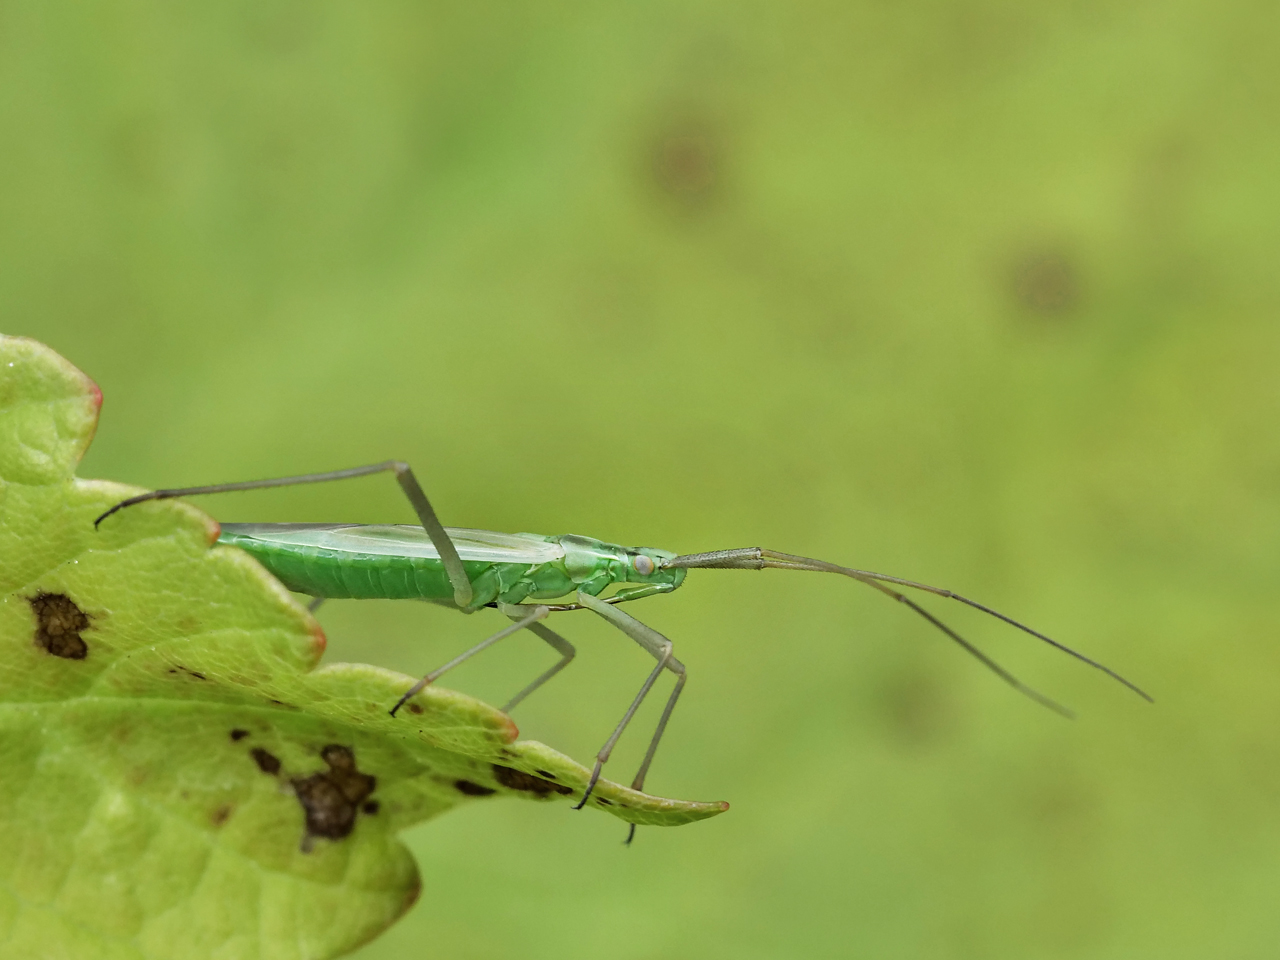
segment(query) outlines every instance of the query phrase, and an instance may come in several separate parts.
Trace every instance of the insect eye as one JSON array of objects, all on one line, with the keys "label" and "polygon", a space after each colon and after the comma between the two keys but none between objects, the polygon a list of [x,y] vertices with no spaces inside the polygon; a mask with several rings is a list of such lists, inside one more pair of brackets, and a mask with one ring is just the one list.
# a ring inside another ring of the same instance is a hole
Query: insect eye
[{"label": "insect eye", "polygon": [[633,565],[636,571],[643,576],[647,576],[653,573],[655,569],[654,561],[650,558],[644,555],[636,555],[633,559]]}]

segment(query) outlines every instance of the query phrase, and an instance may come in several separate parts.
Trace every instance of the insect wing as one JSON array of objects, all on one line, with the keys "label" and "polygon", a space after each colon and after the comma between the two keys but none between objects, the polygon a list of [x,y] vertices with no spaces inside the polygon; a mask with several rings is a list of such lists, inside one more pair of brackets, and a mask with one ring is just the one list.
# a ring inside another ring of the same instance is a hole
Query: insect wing
[{"label": "insect wing", "polygon": [[[415,525],[386,525],[287,523],[240,524],[228,523],[222,525],[223,536],[247,538],[285,546],[312,547],[347,554],[399,556],[438,559],[439,553],[422,527]],[[497,563],[519,563],[540,564],[564,557],[564,549],[556,542],[531,534],[510,534],[467,528],[445,528],[463,560]]]}]

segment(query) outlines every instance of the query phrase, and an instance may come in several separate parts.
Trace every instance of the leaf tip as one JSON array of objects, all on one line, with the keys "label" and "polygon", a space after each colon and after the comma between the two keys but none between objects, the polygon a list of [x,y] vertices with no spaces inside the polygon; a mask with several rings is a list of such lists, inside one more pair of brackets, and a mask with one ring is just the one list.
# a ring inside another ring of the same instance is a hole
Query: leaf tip
[{"label": "leaf tip", "polygon": [[310,632],[312,640],[312,654],[318,660],[322,657],[327,647],[327,638],[319,622],[313,617],[311,617]]},{"label": "leaf tip", "polygon": [[103,402],[103,394],[101,389],[96,382],[87,376],[82,374],[84,376],[86,391],[89,397],[90,404],[94,412],[95,416],[100,412]]}]

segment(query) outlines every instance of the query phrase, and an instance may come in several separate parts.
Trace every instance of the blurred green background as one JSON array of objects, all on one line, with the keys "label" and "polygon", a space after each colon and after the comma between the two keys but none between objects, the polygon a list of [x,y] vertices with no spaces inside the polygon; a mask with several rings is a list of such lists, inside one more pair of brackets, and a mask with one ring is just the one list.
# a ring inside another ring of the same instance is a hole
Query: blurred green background
[{"label": "blurred green background", "polygon": [[[1271,4],[961,2],[711,3],[116,2],[8,3],[0,4],[0,296],[4,331],[44,339],[97,380],[107,396],[99,436],[82,473],[156,487],[253,478],[402,458],[416,465],[446,522],[510,531],[573,532],[685,552],[757,543],[948,585],[1028,621],[1132,676],[1157,696],[1152,708],[1098,674],[959,604],[930,604],[994,656],[1082,714],[1070,723],[1018,696],[908,611],[851,582],[802,574],[694,572],[680,592],[633,609],[674,639],[691,679],[648,783],[654,793],[733,802],[727,816],[676,830],[644,829],[630,850],[615,819],[558,805],[478,802],[408,834],[425,876],[421,902],[359,959],[617,957],[1264,958],[1280,953],[1280,614],[1274,585],[1280,573],[1280,327],[1280,16]],[[648,670],[647,658],[602,624],[564,617],[581,654],[568,673],[516,712],[523,734],[589,759]],[[482,637],[490,624],[414,604],[333,602],[321,614],[334,656],[422,672]],[[374,480],[200,501],[221,520],[411,521],[394,483]],[[451,685],[500,702],[554,658],[530,636],[459,669]],[[633,733],[609,767],[627,780],[646,739]]]}]

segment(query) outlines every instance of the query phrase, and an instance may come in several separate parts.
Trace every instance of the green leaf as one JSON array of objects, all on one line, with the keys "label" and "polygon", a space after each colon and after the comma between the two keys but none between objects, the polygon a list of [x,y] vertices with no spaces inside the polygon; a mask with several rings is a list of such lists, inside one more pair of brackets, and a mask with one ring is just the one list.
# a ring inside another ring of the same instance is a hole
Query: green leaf
[{"label": "green leaf", "polygon": [[[0,845],[0,956],[20,958],[325,958],[343,953],[376,935],[409,908],[420,888],[416,865],[396,834],[461,803],[502,795],[566,803],[581,797],[588,770],[538,742],[516,741],[516,728],[504,713],[460,693],[430,687],[394,719],[386,709],[414,679],[365,664],[318,665],[326,640],[314,619],[251,558],[236,549],[214,546],[218,525],[196,508],[174,501],[149,502],[118,515],[95,530],[93,518],[137,490],[72,474],[93,435],[102,396],[91,381],[48,348],[29,340],[0,337]],[[601,780],[590,804],[634,823],[672,826],[714,816],[728,805],[658,799]]]}]

